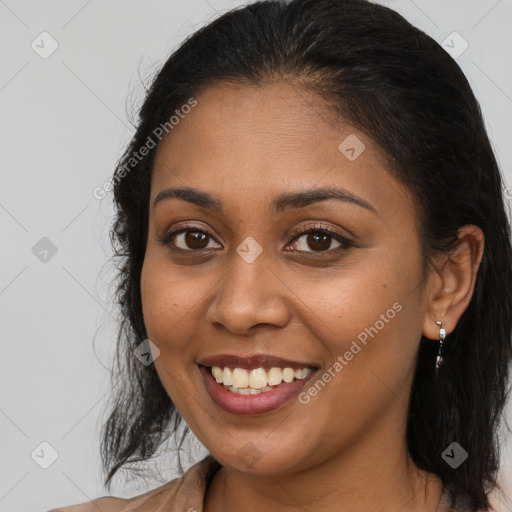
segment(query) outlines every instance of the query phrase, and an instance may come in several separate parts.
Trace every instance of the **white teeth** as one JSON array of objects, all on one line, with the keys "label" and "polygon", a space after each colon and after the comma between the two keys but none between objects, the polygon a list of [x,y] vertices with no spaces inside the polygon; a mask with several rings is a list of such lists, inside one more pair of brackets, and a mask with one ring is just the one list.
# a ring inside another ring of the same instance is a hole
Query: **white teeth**
[{"label": "white teeth", "polygon": [[212,372],[213,376],[216,380],[218,383],[222,382],[222,376],[223,372],[221,368],[219,367],[214,367],[216,366],[212,367]]},{"label": "white teeth", "polygon": [[232,372],[230,368],[227,367],[226,366],[222,372],[222,383],[226,386],[231,386],[232,384]]},{"label": "white teeth", "polygon": [[301,380],[311,373],[311,368],[294,369],[289,367],[284,368],[272,367],[267,373],[264,368],[256,368],[249,371],[242,368],[234,368],[213,366],[211,371],[213,376],[218,383],[222,384],[231,392],[244,395],[257,394],[270,391],[283,382],[289,383],[295,380]]},{"label": "white teeth", "polygon": [[232,373],[232,385],[236,388],[244,388],[248,387],[249,383],[249,378],[247,370],[240,368],[235,368]]},{"label": "white teeth", "polygon": [[259,390],[267,386],[267,376],[266,371],[262,368],[257,368],[250,371],[248,384],[251,388]]},{"label": "white teeth", "polygon": [[284,382],[289,383],[293,381],[294,377],[294,370],[291,368],[285,368],[283,371],[283,380]]},{"label": "white teeth", "polygon": [[277,385],[281,384],[282,380],[282,372],[281,368],[271,368],[268,373],[267,375],[267,379],[268,385]]}]

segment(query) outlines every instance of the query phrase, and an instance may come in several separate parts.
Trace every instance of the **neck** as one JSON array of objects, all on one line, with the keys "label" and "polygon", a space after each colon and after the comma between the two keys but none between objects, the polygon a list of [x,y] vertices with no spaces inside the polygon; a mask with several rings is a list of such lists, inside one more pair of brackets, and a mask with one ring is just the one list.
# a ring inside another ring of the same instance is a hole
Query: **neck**
[{"label": "neck", "polygon": [[354,512],[366,512],[371,509],[383,512],[436,512],[442,492],[442,481],[436,475],[422,471],[415,466],[408,453],[405,443],[405,429],[397,435],[395,421],[381,422],[370,431],[362,435],[347,448],[316,464],[309,465],[304,469],[283,475],[261,474],[257,475],[244,473],[223,466],[215,475],[207,491],[203,512],[232,512],[240,510],[255,512],[263,510],[278,510],[282,512],[302,510],[321,510],[327,512],[349,511]]}]

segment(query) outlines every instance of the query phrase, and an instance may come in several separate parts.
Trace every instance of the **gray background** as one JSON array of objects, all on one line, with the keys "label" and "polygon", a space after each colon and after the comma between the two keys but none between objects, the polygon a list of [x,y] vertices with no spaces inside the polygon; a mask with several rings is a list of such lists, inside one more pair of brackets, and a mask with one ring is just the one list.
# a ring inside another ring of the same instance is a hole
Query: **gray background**
[{"label": "gray background", "polygon": [[[107,494],[100,479],[98,433],[109,387],[109,372],[116,322],[108,287],[113,275],[107,264],[110,253],[108,233],[112,212],[110,196],[98,201],[92,193],[109,179],[118,158],[133,132],[127,113],[140,105],[144,82],[161,66],[170,52],[190,33],[229,8],[244,4],[235,0],[162,0],[110,2],[103,0],[38,1],[0,0],[0,41],[2,60],[0,71],[0,138],[2,145],[0,184],[0,225],[2,241],[0,269],[0,319],[3,337],[0,370],[2,381],[0,401],[0,511],[34,512],[74,503]],[[511,117],[512,113],[512,5],[510,0],[389,0],[385,2],[439,42],[447,40],[454,50],[462,51],[464,42],[451,34],[457,31],[470,46],[457,58],[482,105],[488,129],[508,186],[512,181]],[[159,481],[120,482],[112,494],[126,497],[157,486]],[[502,484],[512,496],[512,443],[508,443],[503,454]],[[173,458],[161,462],[164,477],[173,478]],[[205,453],[197,443],[190,446],[190,463]],[[45,470],[41,466],[51,462],[54,449],[58,458]],[[499,512],[512,508],[496,502]],[[59,46],[50,56],[51,44]],[[507,198],[512,197],[512,189],[506,189]]]}]

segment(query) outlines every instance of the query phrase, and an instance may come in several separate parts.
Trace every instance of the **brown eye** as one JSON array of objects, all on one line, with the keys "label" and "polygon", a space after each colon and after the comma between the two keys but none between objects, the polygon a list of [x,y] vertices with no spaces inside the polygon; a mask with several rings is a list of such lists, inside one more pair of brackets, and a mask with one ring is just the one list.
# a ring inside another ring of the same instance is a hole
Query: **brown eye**
[{"label": "brown eye", "polygon": [[308,256],[330,256],[339,255],[348,251],[356,245],[349,239],[328,227],[321,224],[313,224],[311,225],[302,227],[294,232],[292,241],[288,247],[291,247],[293,252],[308,254]]},{"label": "brown eye", "polygon": [[[297,248],[296,250],[308,252],[321,252],[326,251],[340,247],[342,244],[338,241],[334,239],[333,235],[320,231],[314,231],[316,232],[305,233],[297,238],[296,244]],[[330,247],[333,242],[338,245]],[[302,242],[301,239],[305,239]]]},{"label": "brown eye", "polygon": [[186,232],[184,238],[185,243],[189,248],[194,249],[204,249],[208,244],[208,235],[203,233],[195,232]]},{"label": "brown eye", "polygon": [[166,242],[167,244],[176,246],[179,249],[187,251],[202,250],[210,248],[219,248],[222,247],[218,244],[213,246],[209,246],[210,243],[215,243],[214,239],[207,233],[199,230],[194,230],[188,229],[186,230],[182,230],[171,233]]}]

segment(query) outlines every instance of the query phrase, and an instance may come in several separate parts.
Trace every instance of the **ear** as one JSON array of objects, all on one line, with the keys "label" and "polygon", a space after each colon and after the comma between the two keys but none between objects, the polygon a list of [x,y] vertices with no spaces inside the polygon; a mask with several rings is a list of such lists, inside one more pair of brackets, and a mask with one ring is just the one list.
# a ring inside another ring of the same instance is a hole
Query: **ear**
[{"label": "ear", "polygon": [[444,254],[439,257],[434,264],[435,268],[429,276],[427,286],[427,304],[422,332],[425,337],[434,340],[439,339],[439,327],[435,321],[441,321],[447,334],[452,332],[469,304],[473,293],[477,274],[482,258],[484,247],[484,236],[482,230],[476,225],[465,225],[459,229],[456,243],[452,248],[448,255]]}]

